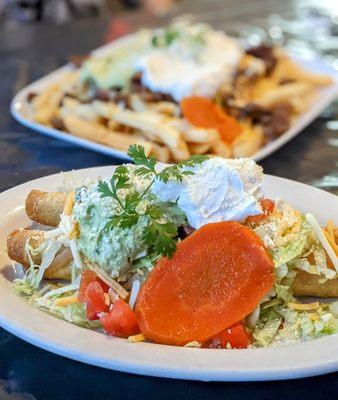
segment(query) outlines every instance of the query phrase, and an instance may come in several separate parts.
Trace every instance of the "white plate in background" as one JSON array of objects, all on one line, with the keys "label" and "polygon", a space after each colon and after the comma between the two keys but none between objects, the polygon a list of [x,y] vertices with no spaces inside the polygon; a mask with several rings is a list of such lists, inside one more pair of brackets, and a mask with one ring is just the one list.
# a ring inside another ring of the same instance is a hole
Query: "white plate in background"
[{"label": "white plate in background", "polygon": [[[125,152],[96,143],[35,122],[30,114],[30,108],[27,99],[28,93],[42,90],[55,81],[60,79],[65,72],[70,70],[73,67],[69,64],[65,66],[29,85],[16,94],[11,103],[11,112],[14,118],[23,125],[38,132],[70,143],[125,160],[130,160]],[[331,76],[333,80],[333,84],[328,87],[322,88],[316,99],[307,111],[299,116],[288,130],[278,138],[269,143],[251,157],[256,161],[260,161],[276,151],[300,132],[315,119],[319,116],[324,109],[338,96],[338,72],[329,67],[321,60],[309,61],[298,59],[294,59],[304,68],[311,72],[325,73]],[[101,55],[113,48],[123,46],[133,35],[129,35],[106,45],[93,52],[92,54]]]},{"label": "white plate in background", "polygon": [[[115,370],[151,376],[208,381],[248,381],[288,379],[323,374],[338,370],[338,338],[337,334],[301,343],[272,348],[233,350],[224,350],[189,348],[144,343],[130,343],[126,340],[107,336],[97,332],[75,326],[37,309],[12,292],[10,283],[18,274],[11,264],[6,252],[6,237],[12,230],[28,225],[29,221],[24,211],[24,202],[27,195],[32,189],[55,191],[62,185],[62,176],[58,174],[38,179],[21,185],[0,194],[0,326],[24,340],[44,349],[68,358],[97,366]],[[266,197],[273,198],[280,197],[304,212],[313,212],[322,224],[329,219],[338,220],[338,197],[331,194],[303,184],[281,178],[265,175],[264,184]],[[110,176],[114,167],[98,167],[74,172],[81,178],[87,177],[92,178]]]}]

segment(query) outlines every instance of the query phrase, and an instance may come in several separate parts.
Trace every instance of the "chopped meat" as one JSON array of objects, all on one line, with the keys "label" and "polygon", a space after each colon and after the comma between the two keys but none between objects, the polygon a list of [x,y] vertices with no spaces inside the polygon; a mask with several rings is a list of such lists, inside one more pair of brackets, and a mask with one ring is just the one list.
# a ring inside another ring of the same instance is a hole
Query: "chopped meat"
[{"label": "chopped meat", "polygon": [[277,60],[273,52],[273,47],[270,47],[265,45],[261,45],[259,46],[250,48],[246,50],[246,53],[260,59],[264,61],[266,68],[267,74],[270,74],[276,66]]},{"label": "chopped meat", "polygon": [[27,100],[29,103],[33,101],[32,100],[37,96],[37,93],[33,92],[29,92],[27,95]]},{"label": "chopped meat", "polygon": [[55,116],[53,117],[52,117],[50,122],[53,127],[58,130],[66,130],[66,129],[65,125],[63,121],[60,117]]},{"label": "chopped meat", "polygon": [[265,108],[260,106],[260,105],[253,103],[248,103],[246,106],[241,109],[241,112],[242,118],[248,117],[251,118],[252,122],[254,123],[258,123],[265,124],[270,122],[271,118],[271,110]]},{"label": "chopped meat", "polygon": [[286,103],[282,103],[273,107],[270,122],[263,124],[263,131],[265,136],[268,141],[272,140],[280,136],[289,128],[290,124],[292,109],[291,105]]},{"label": "chopped meat", "polygon": [[94,99],[104,102],[107,102],[111,100],[110,94],[108,90],[102,89],[97,88],[95,92]]},{"label": "chopped meat", "polygon": [[149,90],[149,89],[142,85],[141,78],[142,80],[142,73],[138,72],[132,78],[130,84],[130,90],[132,93],[136,93],[140,96],[143,101],[148,102],[157,102],[164,101],[175,102],[173,98],[169,95],[158,92],[153,92]]},{"label": "chopped meat", "polygon": [[281,79],[279,82],[280,85],[283,85],[295,82],[295,80],[291,78],[283,78],[285,79]]}]

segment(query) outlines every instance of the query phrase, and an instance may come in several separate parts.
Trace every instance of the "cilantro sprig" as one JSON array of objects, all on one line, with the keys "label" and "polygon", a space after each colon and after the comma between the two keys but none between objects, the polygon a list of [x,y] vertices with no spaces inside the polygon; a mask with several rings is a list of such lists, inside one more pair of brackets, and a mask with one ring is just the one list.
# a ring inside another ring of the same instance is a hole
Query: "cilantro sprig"
[{"label": "cilantro sprig", "polygon": [[[120,213],[110,218],[106,225],[106,229],[111,229],[117,227],[129,229],[136,224],[142,216],[147,216],[147,223],[142,232],[142,240],[147,246],[150,253],[171,257],[176,249],[177,226],[171,222],[162,222],[165,215],[164,205],[149,203],[143,211],[139,211],[138,206],[145,197],[156,179],[165,182],[171,179],[173,180],[182,181],[185,176],[193,175],[194,172],[185,168],[194,166],[206,160],[207,156],[193,156],[186,160],[175,165],[171,165],[160,169],[156,168],[156,160],[154,156],[147,157],[143,147],[139,145],[133,145],[129,147],[128,154],[137,167],[135,171],[136,174],[151,177],[149,185],[140,193],[135,190],[130,181],[129,171],[126,166],[120,166],[116,168],[113,175],[109,181],[99,181],[98,188],[101,198],[110,197],[116,200],[120,207]],[[122,189],[128,189],[126,196],[121,197],[119,191]]]}]

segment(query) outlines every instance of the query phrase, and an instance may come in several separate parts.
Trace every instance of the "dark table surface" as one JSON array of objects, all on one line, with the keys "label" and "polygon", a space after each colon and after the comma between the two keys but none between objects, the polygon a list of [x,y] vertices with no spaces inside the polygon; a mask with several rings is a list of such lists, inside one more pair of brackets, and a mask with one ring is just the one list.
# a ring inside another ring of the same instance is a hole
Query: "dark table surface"
[{"label": "dark table surface", "polygon": [[[62,65],[70,54],[83,54],[104,43],[108,37],[134,30],[140,27],[161,25],[171,16],[182,12],[196,14],[203,20],[253,42],[268,36],[278,43],[286,43],[292,50],[307,56],[318,53],[338,69],[338,52],[336,19],[332,17],[333,10],[308,8],[317,2],[289,0],[254,0],[182,1],[166,18],[155,18],[142,11],[119,14],[112,18],[108,15],[93,19],[79,20],[60,26],[45,22],[37,24],[25,24],[13,21],[0,21],[0,191],[41,176],[72,169],[119,163],[119,160],[67,144],[41,135],[23,127],[13,120],[8,111],[11,98],[22,87]],[[207,383],[169,380],[130,375],[97,368],[65,359],[34,347],[18,339],[0,328],[0,399],[104,399],[243,399],[317,399],[338,399],[338,374],[331,374],[319,377],[279,382],[233,383]],[[334,104],[296,138],[261,163],[267,173],[301,181],[338,194],[338,105]],[[14,393],[27,393],[20,397]]]}]

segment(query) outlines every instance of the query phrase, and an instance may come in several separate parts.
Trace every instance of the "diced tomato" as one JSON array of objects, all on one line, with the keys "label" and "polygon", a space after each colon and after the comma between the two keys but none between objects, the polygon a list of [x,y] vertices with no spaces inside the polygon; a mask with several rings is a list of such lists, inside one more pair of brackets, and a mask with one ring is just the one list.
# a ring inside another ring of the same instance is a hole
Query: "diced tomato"
[{"label": "diced tomato", "polygon": [[112,309],[107,313],[100,315],[100,319],[107,334],[111,335],[125,338],[129,336],[134,335],[140,332],[138,324],[135,317],[134,313],[127,303],[120,299],[117,299],[113,305]]},{"label": "diced tomato", "polygon": [[98,282],[99,282],[102,288],[105,293],[108,293],[109,287],[109,285],[104,282],[101,278],[97,277],[96,280]]},{"label": "diced tomato", "polygon": [[97,312],[95,310],[91,302],[88,302],[86,305],[86,315],[88,320],[97,320],[98,318]]},{"label": "diced tomato", "polygon": [[82,271],[81,280],[78,295],[78,299],[80,302],[84,302],[85,300],[85,293],[87,288],[90,283],[96,280],[97,276],[95,272],[91,270],[87,269]]},{"label": "diced tomato", "polygon": [[86,305],[87,315],[88,319],[96,319],[94,313],[98,314],[107,310],[107,305],[105,301],[105,294],[99,282],[94,281],[89,283],[87,287],[85,292],[84,301]]},{"label": "diced tomato", "polygon": [[246,223],[251,223],[256,224],[262,221],[268,216],[273,213],[275,207],[275,203],[273,200],[269,199],[262,199],[260,202],[263,212],[263,214],[258,215],[254,216],[250,216],[246,219]]},{"label": "diced tomato", "polygon": [[83,270],[81,278],[80,286],[78,294],[78,299],[81,303],[85,301],[85,293],[87,288],[90,283],[95,281],[99,282],[104,292],[107,293],[109,289],[109,287],[104,281],[100,279],[94,271],[88,269],[84,270]]},{"label": "diced tomato", "polygon": [[232,326],[223,331],[216,335],[205,344],[204,347],[213,348],[227,348],[230,344],[231,348],[239,349],[246,348],[250,345],[250,336],[241,322]]}]

